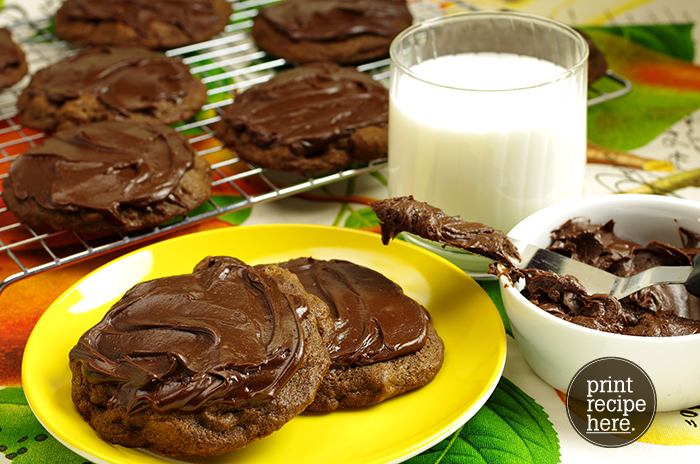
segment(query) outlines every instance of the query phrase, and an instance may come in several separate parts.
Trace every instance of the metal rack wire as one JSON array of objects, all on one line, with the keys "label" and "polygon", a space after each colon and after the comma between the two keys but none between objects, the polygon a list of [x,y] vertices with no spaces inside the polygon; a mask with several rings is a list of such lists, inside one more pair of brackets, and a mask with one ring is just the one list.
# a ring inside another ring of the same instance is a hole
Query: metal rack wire
[{"label": "metal rack wire", "polygon": [[[196,119],[175,127],[187,136],[199,155],[208,158],[214,172],[213,195],[206,205],[187,216],[152,229],[104,238],[90,238],[71,231],[39,233],[17,219],[5,208],[0,208],[0,254],[8,257],[0,262],[0,289],[23,277],[133,244],[228,213],[244,209],[254,205],[286,197],[380,169],[386,164],[386,160],[378,160],[362,166],[316,176],[277,173],[245,163],[225,147],[216,136],[214,124],[219,121],[224,107],[232,102],[235,95],[249,87],[272,77],[275,71],[286,64],[284,60],[271,58],[256,48],[247,32],[258,7],[272,1],[266,0],[233,1],[234,12],[225,31],[208,41],[168,51],[167,55],[181,57],[209,88],[209,100]],[[39,144],[48,135],[19,125],[16,105],[17,98],[30,79],[29,75],[71,54],[75,50],[71,45],[56,38],[51,31],[51,18],[36,20],[20,20],[9,26],[15,39],[25,51],[30,74],[16,85],[0,94],[0,183],[5,179],[10,162],[28,148]],[[369,72],[388,63],[370,64],[362,67]]]},{"label": "metal rack wire", "polygon": [[623,77],[616,74],[611,70],[608,70],[603,78],[615,86],[614,90],[609,90],[605,91],[595,87],[589,87],[589,91],[596,96],[589,96],[587,103],[588,107],[594,106],[620,97],[628,93],[632,90],[632,83]]},{"label": "metal rack wire", "polygon": [[[253,85],[267,80],[286,64],[285,60],[271,57],[256,47],[248,32],[259,7],[277,0],[244,0],[231,2],[234,10],[229,23],[222,33],[208,41],[167,51],[168,56],[179,56],[208,87],[209,101],[194,120],[178,126],[177,130],[187,135],[199,155],[207,158],[214,172],[213,195],[207,204],[187,216],[152,229],[116,236],[97,238],[86,237],[71,231],[39,233],[17,219],[4,207],[0,208],[0,291],[14,281],[33,274],[141,242],[196,223],[258,204],[283,198],[343,180],[382,169],[387,160],[378,160],[362,166],[316,176],[296,175],[273,172],[246,163],[226,148],[216,135],[213,125],[221,119],[223,108],[232,102],[235,95]],[[25,52],[29,70],[28,77],[0,94],[0,184],[6,176],[10,162],[28,148],[40,144],[47,134],[22,127],[18,122],[16,102],[23,88],[28,84],[31,74],[71,54],[75,48],[53,35],[51,18],[35,20],[22,19],[20,10],[17,20],[8,27]],[[417,21],[451,12],[427,0],[409,0],[409,8]],[[388,79],[388,59],[360,65],[358,69],[381,81]]]}]

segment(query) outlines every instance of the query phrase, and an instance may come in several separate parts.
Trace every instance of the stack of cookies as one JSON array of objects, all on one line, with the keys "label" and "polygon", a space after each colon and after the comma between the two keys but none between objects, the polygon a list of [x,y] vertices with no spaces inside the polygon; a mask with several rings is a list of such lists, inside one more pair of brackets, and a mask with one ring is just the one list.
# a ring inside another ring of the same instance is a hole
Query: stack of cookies
[{"label": "stack of cookies", "polygon": [[250,266],[233,257],[219,256],[204,258],[191,273],[160,278],[135,285],[108,311],[103,320],[83,334],[69,355],[72,374],[72,399],[84,419],[108,442],[170,456],[212,456],[239,449],[274,432],[304,411],[330,411],[347,407],[368,406],[429,383],[441,368],[444,355],[444,344],[430,324],[427,310],[403,293],[400,287],[379,273],[347,261],[320,261],[305,257],[278,264]]}]

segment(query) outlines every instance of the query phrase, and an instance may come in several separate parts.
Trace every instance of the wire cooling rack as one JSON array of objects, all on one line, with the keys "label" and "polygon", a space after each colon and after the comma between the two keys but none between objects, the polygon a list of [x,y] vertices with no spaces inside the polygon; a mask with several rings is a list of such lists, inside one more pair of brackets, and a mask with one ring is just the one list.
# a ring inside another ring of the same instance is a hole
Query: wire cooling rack
[{"label": "wire cooling rack", "polygon": [[[23,277],[147,240],[228,213],[245,209],[254,205],[283,198],[383,168],[387,160],[378,160],[362,166],[316,176],[281,173],[259,168],[241,160],[216,137],[214,124],[220,120],[225,106],[231,104],[236,95],[253,85],[270,79],[287,62],[270,56],[258,49],[250,37],[249,30],[259,7],[278,0],[231,0],[234,11],[225,30],[209,41],[167,51],[168,56],[179,56],[208,87],[209,100],[196,118],[175,128],[187,136],[199,156],[205,157],[214,171],[212,197],[206,204],[186,216],[154,228],[122,235],[98,238],[87,237],[72,231],[39,233],[16,218],[0,203],[0,291],[9,284]],[[1,13],[17,16],[8,27],[26,55],[29,73],[22,81],[0,94],[0,185],[6,176],[11,161],[27,149],[40,143],[48,135],[19,125],[16,105],[17,99],[33,73],[73,53],[75,48],[53,35],[51,18],[28,20],[21,10],[7,8]],[[470,8],[461,2],[438,2],[426,0],[407,0],[416,22]],[[360,65],[358,69],[371,75],[378,81],[387,82],[389,61],[387,59]],[[618,95],[598,95],[599,101],[605,101]],[[616,92],[626,93],[626,84],[622,82],[622,89]]]},{"label": "wire cooling rack", "polygon": [[[380,169],[386,164],[386,160],[378,160],[362,166],[316,176],[279,173],[256,167],[241,160],[216,137],[213,125],[220,120],[224,107],[232,102],[235,95],[249,87],[272,77],[278,69],[286,64],[284,60],[269,57],[255,46],[248,32],[258,8],[271,0],[233,1],[234,12],[226,29],[212,40],[168,51],[167,55],[180,57],[208,87],[209,101],[195,119],[175,127],[188,137],[198,154],[209,161],[214,172],[213,193],[209,202],[187,216],[154,228],[127,234],[95,239],[70,231],[39,233],[17,219],[3,206],[0,211],[0,290],[12,282],[26,276],[139,242],[227,213],[244,209],[260,203],[275,200]],[[76,49],[53,35],[51,18],[35,20],[19,20],[8,26],[17,42],[25,52],[30,74],[16,85],[0,94],[0,184],[6,176],[10,162],[28,148],[39,144],[48,135],[19,125],[16,104],[18,96],[29,81],[31,74],[71,54]],[[370,73],[387,66],[388,62],[364,64],[361,69]]]}]

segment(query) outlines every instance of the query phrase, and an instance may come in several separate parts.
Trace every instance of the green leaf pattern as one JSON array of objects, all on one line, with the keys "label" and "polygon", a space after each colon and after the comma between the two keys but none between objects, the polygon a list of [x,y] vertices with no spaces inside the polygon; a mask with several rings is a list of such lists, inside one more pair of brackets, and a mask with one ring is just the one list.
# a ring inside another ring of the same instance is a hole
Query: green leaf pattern
[{"label": "green leaf pattern", "polygon": [[547,414],[535,401],[506,378],[502,378],[494,392],[485,405],[461,428],[454,434],[423,453],[406,462],[413,464],[509,464],[543,464],[559,462],[560,458],[558,439]]},{"label": "green leaf pattern", "polygon": [[34,416],[27,402],[21,387],[9,387],[0,389],[0,452],[14,464],[91,464],[89,461],[66,448],[45,430]]}]

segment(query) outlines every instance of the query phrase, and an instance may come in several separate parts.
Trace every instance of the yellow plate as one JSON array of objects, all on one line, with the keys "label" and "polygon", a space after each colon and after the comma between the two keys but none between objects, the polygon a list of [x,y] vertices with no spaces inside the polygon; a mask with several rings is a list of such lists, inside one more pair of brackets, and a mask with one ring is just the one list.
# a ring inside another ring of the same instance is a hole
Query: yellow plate
[{"label": "yellow plate", "polygon": [[[124,256],[96,270],[72,287],[50,306],[38,322],[27,343],[22,366],[22,381],[29,404],[42,425],[61,442],[79,454],[93,461],[120,464],[178,462],[232,463],[274,463],[339,464],[400,462],[428,448],[455,431],[477,412],[493,391],[503,370],[506,351],[505,333],[499,313],[486,293],[468,276],[451,263],[421,248],[399,241],[384,247],[378,234],[342,228],[293,224],[235,227],[197,233],[160,242]],[[166,459],[140,450],[111,445],[104,441],[84,422],[71,401],[68,354],[82,333],[97,323],[125,291],[140,281],[176,274],[190,273],[198,261],[208,255],[230,255],[251,264],[270,263],[308,256],[320,259],[344,259],[375,269],[401,285],[405,292],[427,308],[433,324],[445,343],[445,363],[434,380],[426,386],[371,407],[336,411],[328,414],[300,415],[270,436],[218,457],[193,459]]]}]

